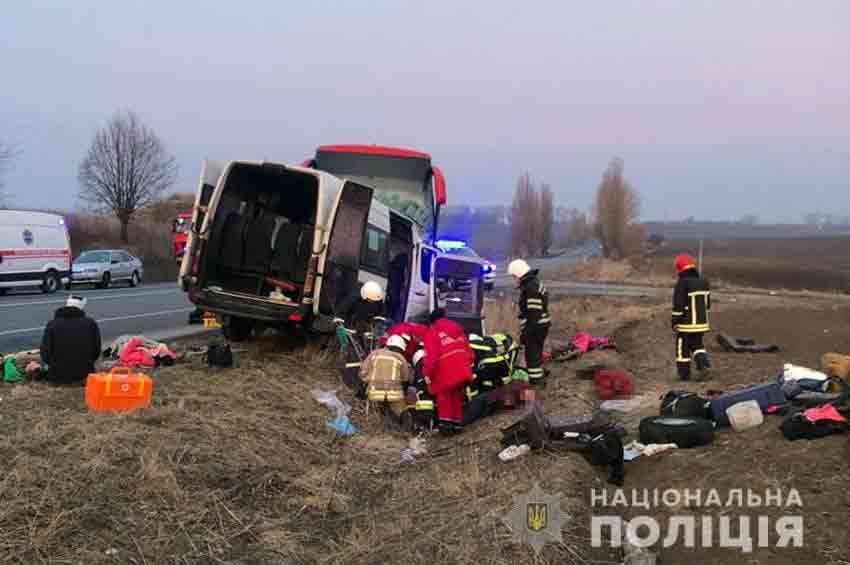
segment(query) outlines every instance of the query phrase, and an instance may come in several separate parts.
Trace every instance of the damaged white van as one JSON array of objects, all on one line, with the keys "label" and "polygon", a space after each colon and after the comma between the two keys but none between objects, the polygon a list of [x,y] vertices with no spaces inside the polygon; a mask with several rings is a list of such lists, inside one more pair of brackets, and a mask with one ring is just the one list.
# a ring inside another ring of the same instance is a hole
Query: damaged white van
[{"label": "damaged white van", "polygon": [[424,239],[420,225],[377,200],[374,188],[312,168],[265,162],[235,161],[224,163],[204,162],[187,246],[178,280],[194,304],[221,317],[226,337],[233,340],[245,339],[254,329],[265,327],[281,328],[294,325],[320,331],[331,330],[330,322],[347,298],[366,280],[377,280],[385,286],[393,318],[400,320],[420,319],[437,306],[445,307],[449,315],[473,331],[480,331],[483,300],[482,274],[480,264],[458,257],[444,255]]}]

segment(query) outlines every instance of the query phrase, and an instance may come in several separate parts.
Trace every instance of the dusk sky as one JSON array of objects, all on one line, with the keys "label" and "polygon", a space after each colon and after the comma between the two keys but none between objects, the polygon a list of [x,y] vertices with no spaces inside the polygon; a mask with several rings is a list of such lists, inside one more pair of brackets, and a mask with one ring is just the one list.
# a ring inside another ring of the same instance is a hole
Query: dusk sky
[{"label": "dusk sky", "polygon": [[117,109],[133,109],[179,159],[181,180],[175,190],[194,191],[202,159],[265,159],[298,164],[322,143],[373,143],[417,148],[431,153],[447,175],[450,204],[508,204],[517,176],[525,170],[554,187],[558,203],[588,209],[603,169],[613,155],[624,158],[626,176],[641,191],[644,219],[735,218],[752,212],[764,220],[799,220],[804,212],[821,210],[850,214],[850,2],[843,0],[540,2],[465,1],[237,2],[62,2],[6,2],[0,22],[0,140],[17,144],[22,153],[4,179],[17,207],[72,208],[77,205],[77,167],[95,132]]}]

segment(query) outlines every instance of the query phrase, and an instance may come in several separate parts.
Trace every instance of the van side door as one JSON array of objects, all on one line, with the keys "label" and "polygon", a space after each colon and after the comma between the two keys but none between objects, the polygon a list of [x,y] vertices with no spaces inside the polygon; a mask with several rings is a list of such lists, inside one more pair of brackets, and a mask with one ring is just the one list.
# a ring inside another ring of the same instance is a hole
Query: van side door
[{"label": "van side door", "polygon": [[338,310],[349,295],[358,291],[358,273],[364,236],[373,194],[373,188],[350,181],[345,181],[336,198],[330,218],[330,226],[321,277],[321,287],[318,306],[319,313],[330,316],[337,314]]},{"label": "van side door", "polygon": [[178,283],[183,285],[185,290],[188,283],[188,276],[196,274],[191,272],[195,257],[198,253],[201,230],[203,226],[213,194],[216,190],[226,167],[226,163],[204,160],[201,170],[198,187],[196,191],[191,227],[187,236],[186,250],[182,259],[178,279]]}]

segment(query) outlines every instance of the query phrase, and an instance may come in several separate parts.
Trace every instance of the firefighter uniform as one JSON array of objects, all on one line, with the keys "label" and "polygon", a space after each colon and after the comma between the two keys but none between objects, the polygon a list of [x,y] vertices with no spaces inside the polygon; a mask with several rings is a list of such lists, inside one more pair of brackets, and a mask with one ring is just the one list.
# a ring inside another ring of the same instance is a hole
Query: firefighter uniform
[{"label": "firefighter uniform", "polygon": [[530,384],[541,383],[544,377],[543,360],[544,345],[546,340],[551,322],[548,311],[548,294],[546,288],[538,279],[538,270],[530,270],[520,278],[520,293],[519,304],[521,329],[525,351],[526,363]]},{"label": "firefighter uniform", "polygon": [[701,375],[709,369],[710,363],[704,344],[704,336],[710,329],[708,314],[711,304],[709,283],[700,276],[693,258],[688,255],[679,255],[676,260],[676,267],[679,277],[673,294],[672,327],[676,333],[675,356],[678,374],[682,380],[689,380],[691,372],[691,362],[693,361]]}]

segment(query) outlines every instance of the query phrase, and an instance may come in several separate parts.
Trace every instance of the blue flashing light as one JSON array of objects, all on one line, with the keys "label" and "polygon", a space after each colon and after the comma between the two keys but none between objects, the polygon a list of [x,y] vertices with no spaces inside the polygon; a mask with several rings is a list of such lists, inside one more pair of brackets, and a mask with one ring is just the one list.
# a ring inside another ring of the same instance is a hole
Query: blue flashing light
[{"label": "blue flashing light", "polygon": [[459,249],[466,248],[467,246],[466,242],[457,240],[439,240],[435,243],[437,247],[444,251],[454,250]]}]

